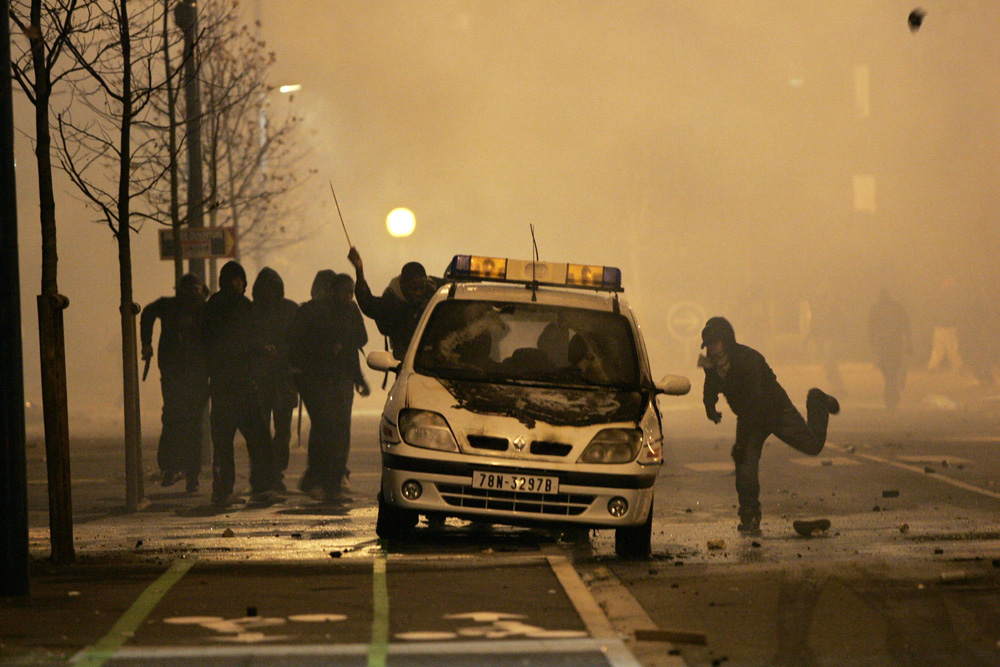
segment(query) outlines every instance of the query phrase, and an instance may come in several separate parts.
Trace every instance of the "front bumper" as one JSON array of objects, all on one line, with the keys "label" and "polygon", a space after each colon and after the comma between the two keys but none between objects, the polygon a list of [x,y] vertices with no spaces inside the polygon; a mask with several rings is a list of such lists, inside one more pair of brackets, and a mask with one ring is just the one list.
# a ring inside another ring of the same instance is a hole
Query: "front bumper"
[{"label": "front bumper", "polygon": [[[653,498],[653,489],[657,468],[652,468],[644,475],[570,471],[426,459],[382,452],[382,497],[392,505],[422,513],[435,513],[474,519],[487,519],[493,523],[526,524],[556,524],[565,523],[601,527],[622,527],[642,524],[646,520]],[[473,471],[505,472],[528,475],[544,475],[559,477],[559,494],[550,494],[480,489],[472,486]],[[400,487],[409,480],[418,482],[422,489],[421,495],[412,501],[404,498]],[[613,516],[608,509],[609,501],[622,497],[628,504],[628,510],[620,517]]]}]

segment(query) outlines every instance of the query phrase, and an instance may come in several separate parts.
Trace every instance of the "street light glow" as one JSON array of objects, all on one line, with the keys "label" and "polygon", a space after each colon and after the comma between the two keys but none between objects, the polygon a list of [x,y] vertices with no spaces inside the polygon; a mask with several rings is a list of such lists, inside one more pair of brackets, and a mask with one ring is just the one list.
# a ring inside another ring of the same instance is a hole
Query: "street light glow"
[{"label": "street light glow", "polygon": [[409,209],[403,208],[396,208],[387,215],[386,224],[389,234],[395,238],[407,237],[412,234],[415,228],[415,216]]},{"label": "street light glow", "polygon": [[302,87],[300,84],[293,84],[291,85],[284,85],[279,87],[279,92],[283,94],[300,91]]}]

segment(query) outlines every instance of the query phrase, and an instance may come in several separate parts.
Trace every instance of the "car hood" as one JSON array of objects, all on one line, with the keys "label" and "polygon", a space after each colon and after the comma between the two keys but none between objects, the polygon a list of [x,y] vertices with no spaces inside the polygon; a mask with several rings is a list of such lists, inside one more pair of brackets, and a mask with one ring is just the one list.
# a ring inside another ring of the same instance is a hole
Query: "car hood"
[{"label": "car hood", "polygon": [[541,387],[438,379],[415,375],[410,381],[420,384],[420,393],[426,396],[432,382],[444,389],[456,403],[452,407],[478,414],[511,417],[533,430],[536,421],[555,426],[581,426],[617,422],[638,422],[642,417],[646,402],[643,392],[606,388]]}]

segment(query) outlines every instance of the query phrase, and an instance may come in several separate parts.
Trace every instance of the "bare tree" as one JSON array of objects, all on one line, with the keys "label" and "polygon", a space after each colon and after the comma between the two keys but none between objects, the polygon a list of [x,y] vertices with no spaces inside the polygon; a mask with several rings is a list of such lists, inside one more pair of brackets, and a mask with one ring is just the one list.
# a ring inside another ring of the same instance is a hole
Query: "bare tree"
[{"label": "bare tree", "polygon": [[67,45],[77,30],[85,29],[92,17],[92,2],[85,0],[13,0],[9,5],[11,19],[25,38],[13,40],[15,55],[12,59],[12,75],[35,109],[34,138],[39,195],[42,244],[42,269],[41,292],[37,299],[39,322],[41,371],[48,477],[50,528],[52,559],[56,562],[72,562],[75,558],[72,533],[72,509],[70,479],[68,411],[63,313],[70,301],[59,292],[56,211],[54,193],[50,120],[52,91],[59,84],[79,70],[72,58],[65,58]]},{"label": "bare tree", "polygon": [[164,179],[164,171],[140,168],[153,162],[151,155],[159,147],[146,129],[152,109],[150,101],[165,85],[163,73],[155,64],[163,49],[161,29],[164,6],[155,0],[105,0],[96,11],[91,30],[77,33],[68,46],[78,66],[87,74],[74,80],[74,105],[58,115],[60,163],[90,206],[97,211],[118,242],[118,248],[125,413],[126,471],[126,510],[135,511],[143,502],[137,349],[135,318],[140,308],[133,302],[131,236],[151,214],[131,205]]},{"label": "bare tree", "polygon": [[[236,230],[239,254],[262,262],[268,253],[307,239],[315,230],[307,224],[302,205],[293,198],[293,191],[314,172],[300,167],[308,151],[298,139],[302,120],[294,111],[294,96],[281,94],[267,80],[276,57],[256,35],[256,30],[242,23],[237,4],[220,0],[205,0],[198,5],[200,30],[198,36],[199,67],[202,95],[201,127],[205,180],[204,207],[211,227],[231,226]],[[165,218],[175,198],[162,187],[150,192],[150,204]],[[162,96],[156,103],[162,116],[170,117],[174,105]],[[175,155],[169,150],[160,150],[160,156]],[[169,145],[169,135],[159,140]]]}]

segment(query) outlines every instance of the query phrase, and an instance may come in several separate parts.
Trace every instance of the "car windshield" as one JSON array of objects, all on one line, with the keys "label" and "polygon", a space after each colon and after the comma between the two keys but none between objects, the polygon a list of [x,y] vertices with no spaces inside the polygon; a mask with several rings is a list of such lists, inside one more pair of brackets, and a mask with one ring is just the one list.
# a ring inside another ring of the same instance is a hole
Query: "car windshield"
[{"label": "car windshield", "polygon": [[548,305],[486,301],[451,300],[439,303],[432,313],[418,345],[414,366],[416,372],[446,379],[567,386],[606,386],[633,388],[638,386],[640,377],[633,334],[627,318],[617,313]]}]

